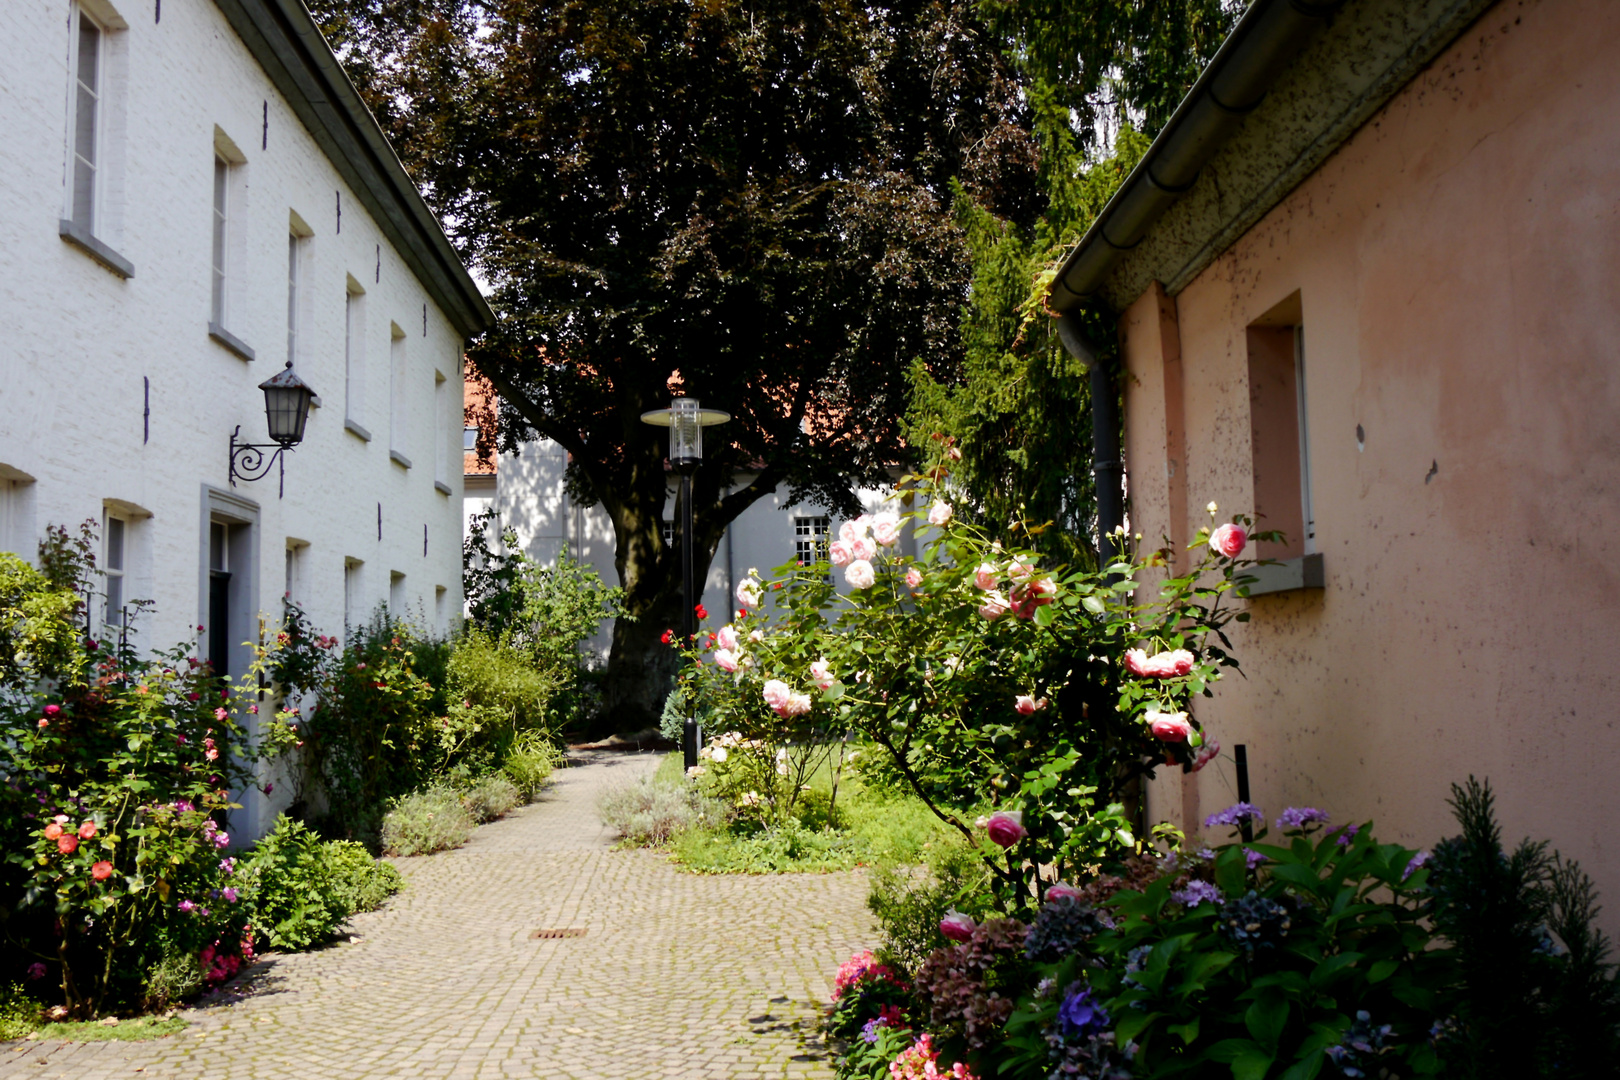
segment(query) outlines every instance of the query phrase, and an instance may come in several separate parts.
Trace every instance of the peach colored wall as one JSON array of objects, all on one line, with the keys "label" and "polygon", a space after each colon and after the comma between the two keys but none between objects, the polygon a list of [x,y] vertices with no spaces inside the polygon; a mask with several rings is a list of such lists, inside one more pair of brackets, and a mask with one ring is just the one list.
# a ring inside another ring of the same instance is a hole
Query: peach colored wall
[{"label": "peach colored wall", "polygon": [[[1257,598],[1233,638],[1247,678],[1229,676],[1195,712],[1225,747],[1247,743],[1254,799],[1273,815],[1287,805],[1319,805],[1341,821],[1375,818],[1384,837],[1423,847],[1453,830],[1445,800],[1450,782],[1475,774],[1493,781],[1507,838],[1547,837],[1599,879],[1611,928],[1620,925],[1620,459],[1620,5],[1604,0],[1546,0],[1495,8],[1252,230],[1172,300],[1151,289],[1123,314],[1127,452],[1134,529],[1187,536],[1214,499],[1225,516],[1253,505],[1247,326],[1297,289],[1302,301],[1317,547],[1325,557],[1326,588]],[[1164,775],[1150,789],[1150,815],[1186,823],[1236,799],[1230,755],[1225,755],[1190,784]],[[1186,492],[1172,500],[1169,461]]]}]

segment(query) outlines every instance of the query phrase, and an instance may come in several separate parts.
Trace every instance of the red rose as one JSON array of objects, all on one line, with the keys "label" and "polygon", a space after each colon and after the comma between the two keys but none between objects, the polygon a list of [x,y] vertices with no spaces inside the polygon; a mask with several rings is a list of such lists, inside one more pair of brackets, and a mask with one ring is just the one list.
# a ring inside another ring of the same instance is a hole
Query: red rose
[{"label": "red rose", "polygon": [[94,880],[101,881],[111,876],[113,872],[112,864],[106,860],[102,860],[95,863],[92,869],[91,874]]},{"label": "red rose", "polygon": [[74,853],[78,847],[79,841],[76,836],[62,836],[57,839],[57,844],[60,854],[69,855]]}]

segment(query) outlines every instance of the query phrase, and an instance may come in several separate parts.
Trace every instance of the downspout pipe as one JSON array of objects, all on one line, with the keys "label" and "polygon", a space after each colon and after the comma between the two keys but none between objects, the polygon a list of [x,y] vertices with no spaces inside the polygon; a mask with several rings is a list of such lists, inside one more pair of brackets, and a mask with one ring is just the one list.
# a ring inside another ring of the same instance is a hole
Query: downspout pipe
[{"label": "downspout pipe", "polygon": [[1098,564],[1101,568],[1124,554],[1124,546],[1111,538],[1123,524],[1123,463],[1120,457],[1120,420],[1115,382],[1107,364],[1101,360],[1100,350],[1071,310],[1063,312],[1056,322],[1063,347],[1088,370],[1092,424],[1092,467],[1097,504],[1098,538]]}]

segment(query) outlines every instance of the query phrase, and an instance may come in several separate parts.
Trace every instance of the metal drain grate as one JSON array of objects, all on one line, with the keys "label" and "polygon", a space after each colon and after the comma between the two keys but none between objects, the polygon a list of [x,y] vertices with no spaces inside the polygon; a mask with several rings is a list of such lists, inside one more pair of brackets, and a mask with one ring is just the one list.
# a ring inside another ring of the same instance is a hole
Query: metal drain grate
[{"label": "metal drain grate", "polygon": [[583,937],[586,933],[586,928],[552,928],[550,929],[538,929],[530,932],[529,939],[555,939]]}]

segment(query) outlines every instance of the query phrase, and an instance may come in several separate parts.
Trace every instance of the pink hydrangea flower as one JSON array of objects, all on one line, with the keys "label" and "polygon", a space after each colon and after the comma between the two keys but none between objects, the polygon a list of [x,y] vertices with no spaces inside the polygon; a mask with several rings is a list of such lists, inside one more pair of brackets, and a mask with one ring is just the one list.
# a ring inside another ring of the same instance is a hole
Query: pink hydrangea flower
[{"label": "pink hydrangea flower", "polygon": [[849,542],[840,539],[832,542],[829,546],[828,552],[831,563],[836,566],[846,566],[855,558]]},{"label": "pink hydrangea flower", "polygon": [[1248,534],[1243,527],[1233,523],[1226,523],[1214,530],[1209,539],[1210,546],[1226,557],[1232,559],[1236,558],[1245,550],[1248,540]]},{"label": "pink hydrangea flower", "polygon": [[907,571],[904,578],[905,583],[909,589],[915,590],[921,585],[923,578],[921,571],[915,566],[911,566]]},{"label": "pink hydrangea flower", "polygon": [[977,927],[976,922],[969,916],[951,909],[946,914],[941,920],[939,927],[941,934],[949,940],[964,942],[970,940]]},{"label": "pink hydrangea flower", "polygon": [[875,583],[875,572],[870,562],[865,559],[857,559],[845,568],[845,580],[853,589],[862,590],[872,587]]},{"label": "pink hydrangea flower", "polygon": [[976,588],[987,592],[995,590],[998,580],[998,574],[996,568],[991,563],[982,563],[976,568],[974,581]]},{"label": "pink hydrangea flower", "polygon": [[890,512],[883,512],[874,516],[872,524],[872,536],[878,544],[884,546],[892,546],[900,539],[900,521],[897,514]]},{"label": "pink hydrangea flower", "polygon": [[986,825],[987,833],[992,841],[1003,848],[1011,847],[1028,834],[1022,825],[1022,811],[999,811],[989,816]]},{"label": "pink hydrangea flower", "polygon": [[936,501],[931,504],[928,516],[929,523],[934,526],[943,526],[951,520],[954,511],[950,503],[940,501]]},{"label": "pink hydrangea flower", "polygon": [[1149,709],[1146,714],[1146,720],[1154,736],[1162,741],[1171,742],[1185,742],[1192,731],[1186,712],[1163,712]]},{"label": "pink hydrangea flower", "polygon": [[1000,591],[990,591],[985,594],[980,605],[977,610],[981,616],[988,620],[994,620],[1007,613],[1010,608],[1007,598]]},{"label": "pink hydrangea flower", "polygon": [[1079,901],[1083,895],[1079,889],[1074,886],[1064,882],[1056,882],[1046,890],[1045,899],[1050,902],[1066,898]]}]

